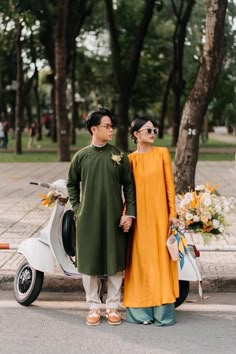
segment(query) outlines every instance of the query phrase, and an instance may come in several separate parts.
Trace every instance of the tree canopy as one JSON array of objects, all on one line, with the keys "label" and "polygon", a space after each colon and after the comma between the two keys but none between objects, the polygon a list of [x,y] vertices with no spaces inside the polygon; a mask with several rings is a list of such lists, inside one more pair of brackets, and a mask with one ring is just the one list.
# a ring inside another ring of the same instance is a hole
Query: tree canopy
[{"label": "tree canopy", "polygon": [[[124,150],[128,150],[128,127],[131,120],[136,116],[146,115],[156,121],[160,128],[162,136],[168,128],[173,128],[173,145],[177,141],[179,126],[186,100],[192,89],[199,71],[206,35],[205,21],[208,7],[212,0],[206,1],[169,0],[165,1],[149,0],[99,0],[95,2],[90,0],[45,1],[27,0],[3,0],[0,4],[0,110],[1,118],[9,121],[11,127],[16,133],[16,153],[22,153],[20,143],[20,132],[34,120],[39,127],[42,123],[41,116],[43,112],[49,112],[52,117],[50,133],[53,140],[58,140],[58,158],[62,161],[68,160],[70,145],[75,143],[75,130],[83,125],[84,118],[89,111],[100,105],[109,106],[117,119],[117,145]],[[215,86],[211,93],[206,109],[209,124],[226,125],[232,130],[236,126],[235,87],[235,65],[236,29],[235,22],[236,6],[234,0],[228,0],[224,29],[226,43],[221,70]]]}]

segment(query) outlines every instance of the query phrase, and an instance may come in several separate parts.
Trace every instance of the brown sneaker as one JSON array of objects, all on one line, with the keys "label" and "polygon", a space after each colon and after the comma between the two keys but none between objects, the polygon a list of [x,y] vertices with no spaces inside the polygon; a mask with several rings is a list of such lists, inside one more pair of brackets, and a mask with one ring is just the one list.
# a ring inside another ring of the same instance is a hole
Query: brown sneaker
[{"label": "brown sneaker", "polygon": [[121,324],[121,316],[119,312],[118,313],[117,309],[107,309],[106,312],[106,316],[108,320],[108,324],[113,325],[117,325]]},{"label": "brown sneaker", "polygon": [[95,326],[100,324],[100,320],[101,314],[99,309],[91,309],[88,314],[88,315],[86,319],[86,324],[91,326]]}]

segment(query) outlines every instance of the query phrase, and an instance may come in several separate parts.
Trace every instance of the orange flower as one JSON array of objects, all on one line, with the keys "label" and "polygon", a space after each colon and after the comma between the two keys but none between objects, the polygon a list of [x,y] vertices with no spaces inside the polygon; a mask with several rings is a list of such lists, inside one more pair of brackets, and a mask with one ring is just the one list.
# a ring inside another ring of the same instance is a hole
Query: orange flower
[{"label": "orange flower", "polygon": [[194,209],[195,209],[198,203],[199,198],[196,193],[197,192],[192,192],[192,201],[190,203],[190,207]]},{"label": "orange flower", "polygon": [[40,194],[41,199],[42,197],[42,201],[41,205],[46,207],[51,206],[53,206],[54,202],[55,202],[56,198],[55,194],[53,192],[49,192],[48,195],[42,194]]},{"label": "orange flower", "polygon": [[41,205],[43,206],[47,206],[50,202],[50,200],[47,195],[43,194],[40,194],[41,199],[42,197],[42,201]]},{"label": "orange flower", "polygon": [[210,183],[208,182],[205,183],[205,188],[208,192],[212,193],[217,189],[219,185],[217,184],[211,187]]}]

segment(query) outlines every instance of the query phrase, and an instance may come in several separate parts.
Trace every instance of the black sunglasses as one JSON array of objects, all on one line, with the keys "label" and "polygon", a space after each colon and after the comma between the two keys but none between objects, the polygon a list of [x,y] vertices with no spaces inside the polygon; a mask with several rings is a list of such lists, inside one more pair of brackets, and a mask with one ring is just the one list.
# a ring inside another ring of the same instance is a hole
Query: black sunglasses
[{"label": "black sunglasses", "polygon": [[158,129],[157,128],[151,129],[153,128],[145,128],[138,131],[140,132],[145,130],[149,133],[147,134],[152,134],[153,133],[155,135],[159,134],[158,133]]}]

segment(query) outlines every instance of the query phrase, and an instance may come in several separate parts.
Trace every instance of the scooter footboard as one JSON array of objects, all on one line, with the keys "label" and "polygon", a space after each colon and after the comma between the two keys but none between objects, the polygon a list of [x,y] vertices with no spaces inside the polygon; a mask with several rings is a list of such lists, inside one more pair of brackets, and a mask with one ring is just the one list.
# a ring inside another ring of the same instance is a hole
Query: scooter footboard
[{"label": "scooter footboard", "polygon": [[55,264],[54,257],[51,250],[49,246],[35,238],[36,239],[32,238],[31,239],[27,239],[22,242],[19,247],[17,251],[19,253],[23,254],[29,263],[33,268],[42,272],[53,273],[54,273],[55,269]]}]

